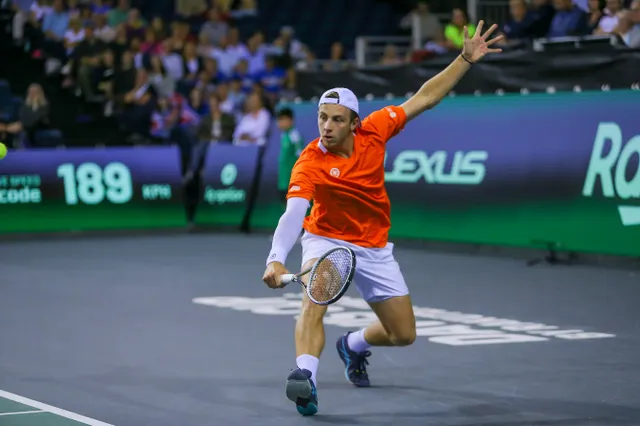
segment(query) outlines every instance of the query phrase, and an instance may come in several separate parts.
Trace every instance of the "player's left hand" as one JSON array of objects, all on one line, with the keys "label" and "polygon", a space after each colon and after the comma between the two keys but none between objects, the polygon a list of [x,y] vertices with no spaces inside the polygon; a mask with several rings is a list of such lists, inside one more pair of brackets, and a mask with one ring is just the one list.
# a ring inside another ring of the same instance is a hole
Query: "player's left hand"
[{"label": "player's left hand", "polygon": [[473,63],[477,62],[489,53],[498,53],[503,51],[499,48],[489,48],[494,44],[502,40],[505,36],[501,35],[490,40],[487,40],[498,27],[498,25],[494,24],[483,34],[484,21],[482,19],[478,24],[474,37],[470,38],[469,35],[467,26],[464,27],[464,42],[462,54],[464,58]]}]

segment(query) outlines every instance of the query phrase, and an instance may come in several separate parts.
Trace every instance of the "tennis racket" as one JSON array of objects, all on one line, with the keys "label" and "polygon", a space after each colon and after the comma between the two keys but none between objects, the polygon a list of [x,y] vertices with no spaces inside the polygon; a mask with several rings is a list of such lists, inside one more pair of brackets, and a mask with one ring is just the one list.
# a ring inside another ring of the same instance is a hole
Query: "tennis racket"
[{"label": "tennis racket", "polygon": [[[323,254],[310,268],[297,274],[286,274],[281,277],[283,285],[287,285],[292,282],[296,282],[302,285],[311,301],[319,305],[329,305],[338,301],[347,291],[353,279],[356,265],[356,258],[355,254],[351,249],[344,247],[336,247]],[[308,285],[304,283],[301,278],[309,273]]]}]

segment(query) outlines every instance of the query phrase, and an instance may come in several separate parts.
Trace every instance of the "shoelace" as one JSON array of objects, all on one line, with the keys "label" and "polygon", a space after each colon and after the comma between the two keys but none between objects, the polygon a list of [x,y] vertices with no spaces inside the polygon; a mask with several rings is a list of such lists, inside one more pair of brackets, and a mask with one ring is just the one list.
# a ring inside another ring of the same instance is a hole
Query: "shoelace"
[{"label": "shoelace", "polygon": [[368,362],[367,357],[371,356],[371,352],[370,351],[366,351],[358,354],[357,359],[357,367],[355,371],[357,373],[365,373],[366,375],[366,367],[369,363]]}]

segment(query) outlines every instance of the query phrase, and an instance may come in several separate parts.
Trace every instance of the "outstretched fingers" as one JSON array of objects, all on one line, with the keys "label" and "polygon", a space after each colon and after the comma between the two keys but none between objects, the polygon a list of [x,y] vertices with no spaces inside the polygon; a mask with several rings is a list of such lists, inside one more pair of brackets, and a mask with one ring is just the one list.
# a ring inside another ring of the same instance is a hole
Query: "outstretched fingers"
[{"label": "outstretched fingers", "polygon": [[487,46],[490,46],[498,42],[503,40],[504,39],[504,35],[500,35],[486,42]]},{"label": "outstretched fingers", "polygon": [[[498,27],[498,25],[497,24],[493,24],[482,36],[482,37],[483,40],[487,40],[490,36]],[[481,29],[479,25],[478,32],[479,33],[481,33]]]}]

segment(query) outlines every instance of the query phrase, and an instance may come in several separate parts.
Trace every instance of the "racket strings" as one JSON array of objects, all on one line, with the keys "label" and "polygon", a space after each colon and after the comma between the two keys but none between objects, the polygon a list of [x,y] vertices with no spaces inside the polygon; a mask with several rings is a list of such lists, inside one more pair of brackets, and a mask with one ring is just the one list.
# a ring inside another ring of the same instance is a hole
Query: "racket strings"
[{"label": "racket strings", "polygon": [[353,266],[353,261],[352,256],[347,250],[338,250],[329,254],[318,263],[312,276],[309,283],[309,290],[310,296],[318,302],[323,303],[328,302],[339,296],[345,286],[348,282]]}]

